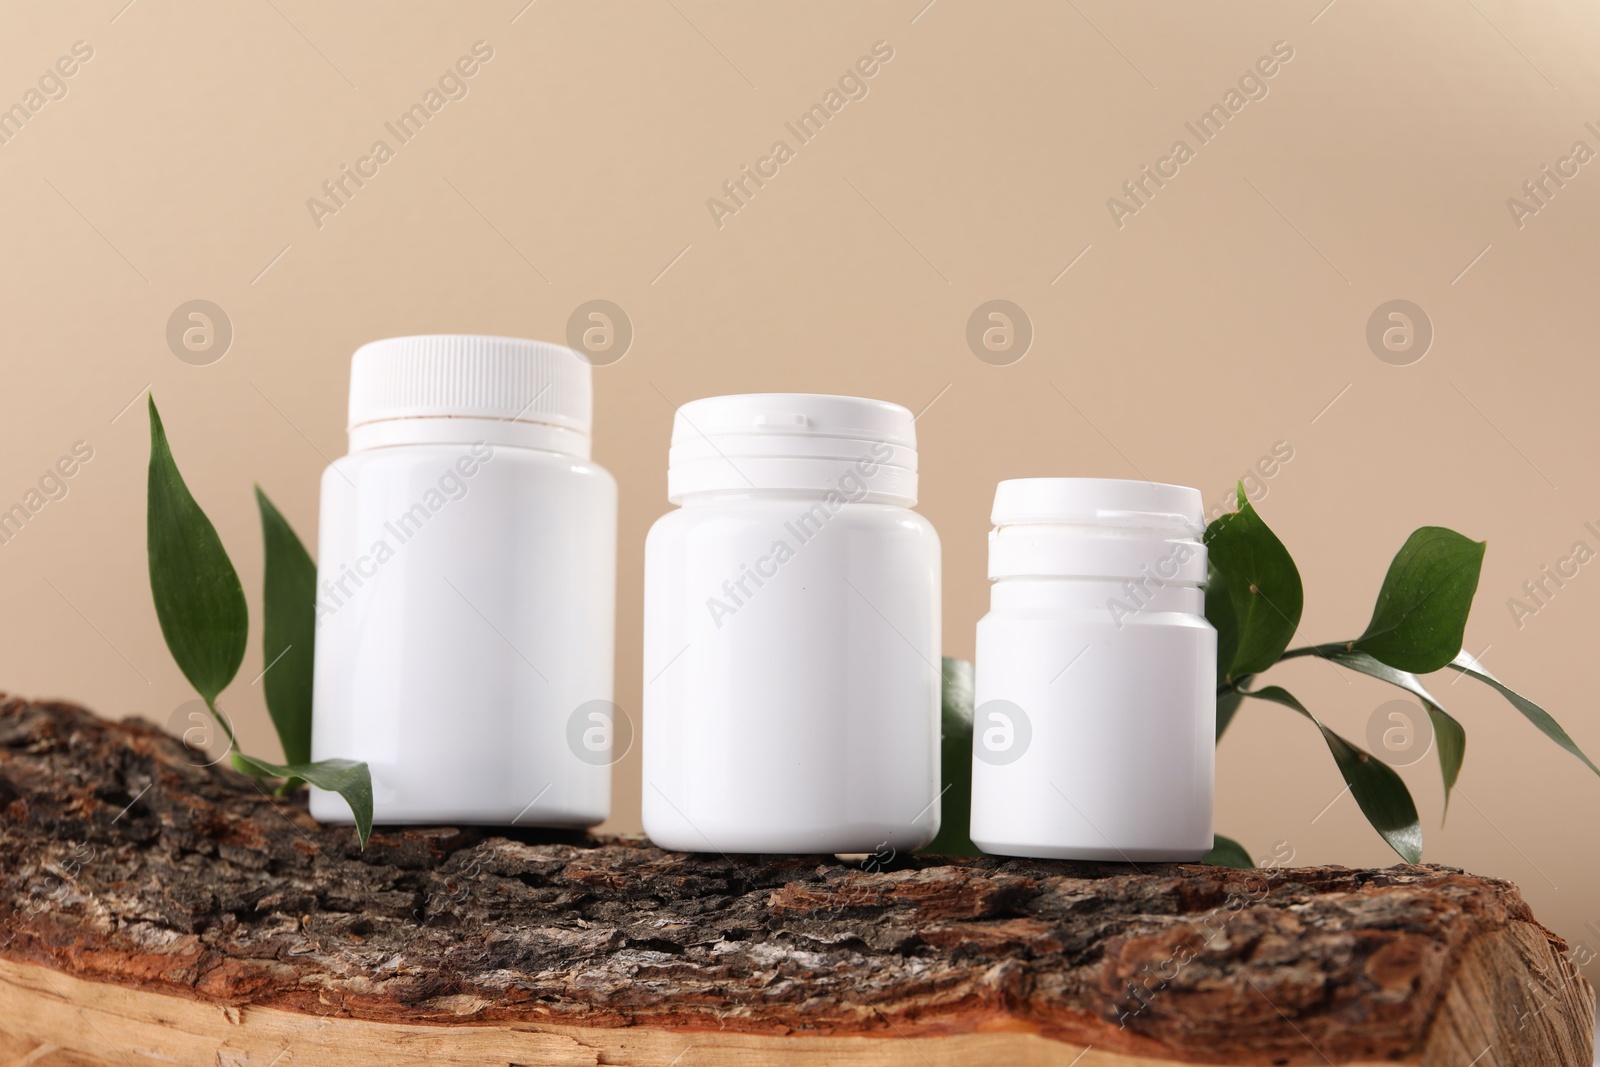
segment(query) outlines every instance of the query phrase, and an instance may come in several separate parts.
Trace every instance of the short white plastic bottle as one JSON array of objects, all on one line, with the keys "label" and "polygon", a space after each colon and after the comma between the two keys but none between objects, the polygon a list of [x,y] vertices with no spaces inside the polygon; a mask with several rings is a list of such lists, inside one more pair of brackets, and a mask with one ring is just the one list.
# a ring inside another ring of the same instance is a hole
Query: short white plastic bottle
[{"label": "short white plastic bottle", "polygon": [[977,626],[971,838],[985,852],[1016,856],[1119,861],[1198,860],[1212,848],[1216,633],[1203,614],[1206,570],[1201,494],[1192,488],[1136,481],[1078,478],[1035,478],[1000,481],[994,503],[989,553],[992,608]]},{"label": "short white plastic bottle", "polygon": [[643,731],[643,825],[657,846],[685,851],[838,853],[906,851],[930,842],[939,826],[940,545],[931,523],[916,513],[917,465],[913,416],[904,407],[870,399],[804,394],[762,394],[708,398],[685,404],[674,419],[667,497],[680,507],[654,523],[646,542]]},{"label": "short white plastic bottle", "polygon": [[[565,347],[521,339],[473,336],[417,336],[378,341],[361,347],[352,358],[348,455],[331,464],[321,482],[312,758],[357,758],[371,765],[375,823],[468,823],[576,827],[602,822],[609,810],[611,716],[615,587],[616,487],[610,474],[590,460],[591,366]],[[350,822],[349,808],[337,794],[313,790],[310,811],[320,820]]]}]

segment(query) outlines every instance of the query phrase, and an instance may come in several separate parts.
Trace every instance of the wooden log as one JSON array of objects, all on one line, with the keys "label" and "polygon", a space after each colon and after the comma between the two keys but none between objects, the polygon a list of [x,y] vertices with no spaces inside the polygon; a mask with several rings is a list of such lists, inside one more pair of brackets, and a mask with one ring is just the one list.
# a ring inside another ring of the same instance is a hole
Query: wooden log
[{"label": "wooden log", "polygon": [[180,743],[146,722],[111,723],[72,706],[0,698],[0,1064],[82,1067],[166,1065],[633,1064],[1055,1065],[1420,1063],[1438,1067],[1590,1064],[1594,995],[1512,884],[1437,866],[1263,869],[912,857],[861,866],[822,856],[735,857],[664,852],[635,839],[597,839],[501,829],[380,827],[363,853],[348,827],[319,827],[299,797],[279,799],[226,768],[198,766]]}]

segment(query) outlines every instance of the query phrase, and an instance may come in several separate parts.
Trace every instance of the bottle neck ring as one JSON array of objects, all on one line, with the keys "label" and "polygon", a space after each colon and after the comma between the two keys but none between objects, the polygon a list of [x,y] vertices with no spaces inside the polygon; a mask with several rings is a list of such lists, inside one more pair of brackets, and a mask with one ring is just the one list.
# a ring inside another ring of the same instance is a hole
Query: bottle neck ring
[{"label": "bottle neck ring", "polygon": [[546,423],[518,420],[472,417],[428,416],[374,421],[349,428],[349,449],[352,453],[371,449],[396,446],[430,444],[467,444],[482,442],[492,445],[531,448],[586,460],[590,458],[591,441],[588,435],[569,428]]}]

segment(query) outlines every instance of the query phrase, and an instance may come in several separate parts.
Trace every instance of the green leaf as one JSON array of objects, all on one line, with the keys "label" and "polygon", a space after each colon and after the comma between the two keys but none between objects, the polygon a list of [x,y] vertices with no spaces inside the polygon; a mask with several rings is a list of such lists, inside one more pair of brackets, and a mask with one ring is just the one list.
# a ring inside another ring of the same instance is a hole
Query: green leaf
[{"label": "green leaf", "polygon": [[345,759],[331,759],[308,763],[275,764],[237,753],[235,763],[243,763],[268,776],[292,779],[302,779],[320,788],[338,793],[347,801],[353,814],[360,844],[364,849],[370,835],[373,809],[373,793],[369,768],[367,763]]},{"label": "green leaf", "polygon": [[1212,850],[1203,857],[1201,863],[1224,867],[1246,869],[1254,868],[1255,863],[1243,846],[1233,839],[1220,835],[1214,835]]},{"label": "green leaf", "polygon": [[151,439],[147,487],[147,551],[151,590],[162,633],[177,665],[208,705],[214,705],[217,696],[234,678],[244,655],[248,630],[248,610],[240,581],[214,527],[190,493],[174,461],[152,394],[149,400]]},{"label": "green leaf", "polygon": [[1248,691],[1247,695],[1270,701],[1296,710],[1317,726],[1353,796],[1370,823],[1398,854],[1409,863],[1419,863],[1422,855],[1422,835],[1414,803],[1403,781],[1393,769],[1326,727],[1287,691],[1277,686],[1267,686],[1257,690]]},{"label": "green leaf", "polygon": [[1444,709],[1430,704],[1427,708],[1433,731],[1444,787],[1444,806],[1441,816],[1441,826],[1444,825],[1451,793],[1457,781],[1464,758],[1466,739],[1465,728]]},{"label": "green leaf", "polygon": [[1243,693],[1237,690],[1232,690],[1218,696],[1216,707],[1216,738],[1219,742],[1243,700]]},{"label": "green leaf", "polygon": [[245,775],[260,779],[270,779],[283,777],[276,772],[263,769],[253,758],[245,756],[241,751],[235,749],[230,755],[230,762],[234,769]]},{"label": "green leaf", "polygon": [[1447,813],[1451,793],[1458,779],[1464,756],[1466,737],[1464,729],[1437,701],[1414,674],[1388,666],[1367,653],[1340,645],[1324,645],[1314,650],[1326,658],[1348,668],[1406,690],[1419,698],[1429,714],[1443,782],[1445,809]]},{"label": "green leaf", "polygon": [[1561,747],[1575,756],[1599,776],[1600,770],[1582,751],[1558,723],[1538,705],[1510,689],[1491,674],[1469,653],[1463,651],[1446,665],[1452,669],[1486,683],[1501,693],[1520,712],[1542,732]]},{"label": "green leaf", "polygon": [[981,854],[970,840],[971,777],[973,756],[972,739],[974,711],[973,667],[970,662],[945,656],[942,661],[941,757],[941,822],[938,836],[921,852],[949,856],[975,856]]},{"label": "green leaf", "polygon": [[1466,622],[1479,579],[1485,545],[1444,527],[1423,527],[1413,532],[1393,559],[1377,598],[1372,619],[1354,646],[1390,666],[1414,673],[1428,673],[1445,667],[1461,650]]},{"label": "green leaf", "polygon": [[[1217,684],[1221,686],[1227,682],[1239,643],[1238,619],[1233,608],[1231,595],[1226,578],[1208,560],[1208,574],[1204,597],[1204,607],[1206,618],[1217,631]],[[1218,737],[1226,724],[1219,716]]]},{"label": "green leaf", "polygon": [[1223,578],[1237,625],[1237,648],[1224,675],[1225,680],[1261,672],[1275,663],[1297,630],[1303,607],[1303,590],[1300,575],[1286,548],[1241,494],[1239,511],[1218,517],[1204,532],[1210,563]]},{"label": "green leaf", "polygon": [[261,516],[264,547],[263,628],[263,681],[266,703],[284,752],[286,764],[308,763],[311,755],[311,722],[315,626],[316,566],[289,524],[258,486],[254,491]]}]

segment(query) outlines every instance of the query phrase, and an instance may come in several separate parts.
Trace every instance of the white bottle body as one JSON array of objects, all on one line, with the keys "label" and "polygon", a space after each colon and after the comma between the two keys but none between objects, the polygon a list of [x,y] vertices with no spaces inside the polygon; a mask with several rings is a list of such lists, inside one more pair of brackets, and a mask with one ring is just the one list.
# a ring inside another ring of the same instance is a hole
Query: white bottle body
[{"label": "white bottle body", "polygon": [[[340,757],[366,761],[372,773],[375,823],[447,822],[579,827],[603,822],[609,811],[610,761],[580,758],[569,743],[569,722],[582,704],[612,699],[617,493],[611,474],[584,458],[536,448],[464,441],[457,443],[404,444],[360,450],[336,462],[323,475],[318,559],[319,601],[314,692],[313,759]],[[349,806],[338,795],[313,789],[310,810],[318,820],[350,822]]]},{"label": "white bottle body", "polygon": [[1003,481],[997,489],[989,555],[991,610],[978,624],[975,666],[971,838],[981,850],[1004,855],[1127,862],[1200,860],[1213,846],[1216,632],[1203,614],[1206,561],[1200,493],[1186,487],[1110,479],[1036,478]]},{"label": "white bottle body", "polygon": [[[975,711],[971,838],[982,851],[1003,855],[1126,862],[1198,860],[1212,848],[1216,632],[1204,619],[1202,591],[1165,589],[1166,601],[1114,622],[1106,601],[1125,596],[1120,583],[1053,578],[1011,578],[995,583],[991,611],[978,623],[974,685]],[[1024,710],[1030,735],[1021,754],[1007,761],[1006,742],[1016,746],[1019,727],[1009,704]]]},{"label": "white bottle body", "polygon": [[688,504],[657,521],[646,541],[643,823],[649,838],[662,847],[689,851],[835,853],[915,850],[934,838],[939,825],[940,545],[931,523],[906,507],[880,503],[826,502],[822,493],[764,492]]}]

